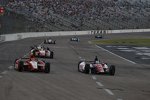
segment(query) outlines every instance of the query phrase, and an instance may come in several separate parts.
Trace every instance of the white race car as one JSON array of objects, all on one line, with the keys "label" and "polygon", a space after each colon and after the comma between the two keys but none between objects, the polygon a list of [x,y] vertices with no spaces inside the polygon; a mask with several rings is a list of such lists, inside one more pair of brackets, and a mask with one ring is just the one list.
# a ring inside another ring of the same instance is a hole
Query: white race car
[{"label": "white race car", "polygon": [[105,74],[114,75],[115,73],[115,66],[113,65],[108,66],[108,64],[106,63],[100,63],[98,60],[97,62],[93,61],[80,61],[78,64],[78,71],[81,72],[89,74],[89,73],[94,74]]},{"label": "white race car", "polygon": [[36,57],[46,58],[50,58],[53,59],[54,57],[54,52],[49,49],[50,48],[45,48],[41,46],[37,46],[39,47],[35,47],[31,49],[31,55],[34,55]]},{"label": "white race car", "polygon": [[44,44],[56,44],[56,40],[52,40],[51,38],[49,39],[44,40]]},{"label": "white race car", "polygon": [[78,41],[81,40],[77,37],[73,37],[69,40],[72,41],[80,42]]}]

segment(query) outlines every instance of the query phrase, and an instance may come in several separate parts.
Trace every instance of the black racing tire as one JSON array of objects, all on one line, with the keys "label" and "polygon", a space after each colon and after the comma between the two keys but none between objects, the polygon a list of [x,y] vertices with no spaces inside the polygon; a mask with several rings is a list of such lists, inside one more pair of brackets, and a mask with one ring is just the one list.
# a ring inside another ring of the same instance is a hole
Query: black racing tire
[{"label": "black racing tire", "polygon": [[16,62],[18,59],[15,59],[14,64],[14,70],[16,70],[15,66]]},{"label": "black racing tire", "polygon": [[56,44],[56,41],[54,41],[54,44]]},{"label": "black racing tire", "polygon": [[96,74],[96,68],[91,68],[91,74]]},{"label": "black racing tire", "polygon": [[85,66],[85,70],[84,70],[86,74],[89,74],[90,70],[90,64],[86,64]]},{"label": "black racing tire", "polygon": [[52,50],[50,53],[50,58],[53,59],[54,57],[54,52]]},{"label": "black racing tire", "polygon": [[109,69],[109,74],[113,76],[115,75],[115,70],[116,70],[114,65],[111,65]]},{"label": "black racing tire", "polygon": [[33,52],[33,56],[36,56],[36,53],[35,55],[36,51],[34,49]]},{"label": "black racing tire", "polygon": [[21,72],[23,71],[23,66],[24,62],[22,61],[20,61],[18,67],[18,71]]},{"label": "black racing tire", "polygon": [[44,44],[46,44],[46,40],[44,40]]},{"label": "black racing tire", "polygon": [[45,63],[45,67],[44,72],[46,73],[50,73],[50,63]]}]

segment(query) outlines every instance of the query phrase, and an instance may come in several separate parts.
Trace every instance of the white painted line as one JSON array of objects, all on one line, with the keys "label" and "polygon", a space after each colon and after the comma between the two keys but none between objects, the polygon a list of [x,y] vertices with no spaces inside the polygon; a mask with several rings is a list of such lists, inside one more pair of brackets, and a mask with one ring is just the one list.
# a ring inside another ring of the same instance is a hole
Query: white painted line
[{"label": "white painted line", "polygon": [[118,98],[117,100],[124,100],[119,98]]},{"label": "white painted line", "polygon": [[104,85],[102,83],[98,82],[96,82],[98,86],[103,87]]},{"label": "white painted line", "polygon": [[13,69],[13,66],[9,66],[8,69]]},{"label": "white painted line", "polygon": [[89,41],[87,42],[90,44],[93,42]]},{"label": "white painted line", "polygon": [[94,76],[92,76],[93,81],[94,80],[96,80],[98,79]]},{"label": "white painted line", "polygon": [[113,93],[108,89],[104,89],[108,94],[113,95],[115,94]]},{"label": "white painted line", "polygon": [[43,44],[44,42],[43,40],[43,42],[39,44],[39,46]]},{"label": "white painted line", "polygon": [[1,72],[1,74],[6,74],[7,72],[8,71],[5,71]]},{"label": "white painted line", "polygon": [[111,53],[111,54],[116,56],[129,62],[133,64],[137,64],[136,63],[132,61],[122,57],[118,55],[107,50],[97,45],[94,45],[97,47],[101,49],[110,53]]},{"label": "white painted line", "polygon": [[80,56],[77,58],[82,59],[82,57]]}]

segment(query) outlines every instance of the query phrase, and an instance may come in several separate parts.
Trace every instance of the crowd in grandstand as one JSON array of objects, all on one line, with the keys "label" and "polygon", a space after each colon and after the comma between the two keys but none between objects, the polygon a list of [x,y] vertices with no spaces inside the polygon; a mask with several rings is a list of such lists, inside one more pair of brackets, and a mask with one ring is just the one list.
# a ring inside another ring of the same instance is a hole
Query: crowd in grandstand
[{"label": "crowd in grandstand", "polygon": [[[78,24],[79,25],[83,25],[87,23],[88,22],[97,23],[94,25],[98,26],[103,23],[107,26],[107,23],[113,26],[114,26],[118,27],[122,25],[122,28],[128,28],[128,26],[134,24],[132,25],[138,24],[135,26],[138,26],[143,25],[139,23],[144,23],[149,25],[150,26],[149,22],[150,20],[149,15],[150,17],[150,4],[149,0],[10,0],[8,4],[7,3],[7,8],[18,13],[24,14],[24,15],[28,17],[32,20],[38,20],[42,22],[47,21],[45,22],[64,24],[60,22],[58,17],[57,19],[54,15],[60,16],[60,18],[64,18],[73,23],[74,22]],[[116,26],[116,22],[121,24],[120,25]]]}]

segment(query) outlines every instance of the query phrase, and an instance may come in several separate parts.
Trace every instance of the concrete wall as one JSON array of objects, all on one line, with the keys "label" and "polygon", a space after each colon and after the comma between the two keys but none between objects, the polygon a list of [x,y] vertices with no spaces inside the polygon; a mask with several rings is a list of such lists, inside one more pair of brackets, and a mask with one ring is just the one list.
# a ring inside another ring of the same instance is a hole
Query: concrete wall
[{"label": "concrete wall", "polygon": [[71,31],[55,32],[36,32],[22,33],[10,34],[4,35],[0,35],[0,42],[9,41],[17,40],[31,37],[36,37],[51,36],[58,36],[73,35],[83,35],[87,34],[100,33],[100,32],[105,33],[133,33],[137,32],[135,33],[140,32],[150,32],[150,29],[127,29],[125,30],[101,30],[85,31]]}]

